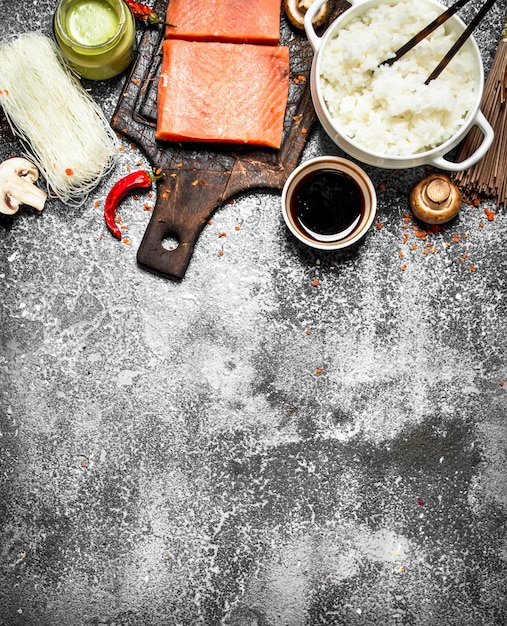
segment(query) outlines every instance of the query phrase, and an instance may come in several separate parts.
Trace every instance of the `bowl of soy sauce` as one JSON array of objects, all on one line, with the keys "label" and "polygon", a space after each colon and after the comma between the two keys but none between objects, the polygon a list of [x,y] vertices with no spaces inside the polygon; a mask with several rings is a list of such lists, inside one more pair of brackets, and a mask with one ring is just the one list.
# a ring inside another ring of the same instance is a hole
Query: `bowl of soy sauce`
[{"label": "bowl of soy sauce", "polygon": [[289,176],[282,191],[282,213],[287,226],[294,236],[304,243],[314,248],[325,250],[334,250],[348,247],[363,237],[372,224],[376,213],[377,201],[375,190],[371,180],[364,170],[352,161],[340,157],[324,156],[311,159],[298,166]]}]

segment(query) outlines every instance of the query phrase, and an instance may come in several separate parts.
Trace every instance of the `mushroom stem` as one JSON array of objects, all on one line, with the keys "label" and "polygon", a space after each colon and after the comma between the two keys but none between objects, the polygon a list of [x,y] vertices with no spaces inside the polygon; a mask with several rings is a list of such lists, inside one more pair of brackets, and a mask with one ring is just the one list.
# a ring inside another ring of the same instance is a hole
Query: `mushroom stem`
[{"label": "mushroom stem", "polygon": [[410,202],[413,214],[420,220],[429,224],[441,224],[449,221],[454,218],[459,211],[462,201],[462,196],[457,186],[452,183],[449,178],[441,174],[436,173],[427,177],[415,184],[410,193]]},{"label": "mushroom stem", "polygon": [[43,210],[47,197],[47,193],[35,185],[39,175],[36,167],[29,161],[25,159],[16,157],[7,160],[0,164],[0,212],[9,215],[15,214],[18,210],[20,205],[27,205],[33,207],[39,211]]}]

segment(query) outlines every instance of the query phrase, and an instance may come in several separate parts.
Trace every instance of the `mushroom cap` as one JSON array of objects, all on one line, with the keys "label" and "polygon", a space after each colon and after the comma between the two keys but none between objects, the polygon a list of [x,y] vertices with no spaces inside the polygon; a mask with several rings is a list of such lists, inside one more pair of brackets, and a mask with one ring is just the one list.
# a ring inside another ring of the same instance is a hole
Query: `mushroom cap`
[{"label": "mushroom cap", "polygon": [[423,179],[414,185],[410,193],[410,203],[413,214],[422,221],[429,224],[442,224],[447,222],[454,218],[458,213],[462,203],[462,197],[461,193],[456,185],[452,183],[448,177],[439,173],[434,173]]},{"label": "mushroom cap", "polygon": [[[304,30],[304,17],[307,10],[314,0],[284,0],[283,4],[285,12],[289,21],[298,29]],[[317,13],[312,23],[315,27],[321,25],[326,19],[329,13],[329,7],[327,2],[322,5],[322,6]]]}]

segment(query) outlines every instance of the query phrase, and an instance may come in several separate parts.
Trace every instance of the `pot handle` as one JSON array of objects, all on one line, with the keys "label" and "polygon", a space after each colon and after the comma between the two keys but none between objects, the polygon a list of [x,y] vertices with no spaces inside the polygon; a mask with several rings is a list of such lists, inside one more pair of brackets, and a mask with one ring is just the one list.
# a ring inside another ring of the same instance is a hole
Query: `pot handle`
[{"label": "pot handle", "polygon": [[483,138],[481,143],[475,152],[468,158],[460,162],[449,161],[443,157],[437,157],[429,161],[429,163],[441,169],[456,172],[467,169],[479,161],[483,157],[490,147],[494,138],[494,132],[491,126],[481,111],[479,109],[474,124],[479,128],[483,135]]},{"label": "pot handle", "polygon": [[[304,18],[304,26],[308,40],[315,54],[319,50],[321,38],[316,33],[312,23],[314,18],[321,7],[327,0],[314,0],[306,12]],[[348,0],[348,3],[353,6],[366,0]]]}]

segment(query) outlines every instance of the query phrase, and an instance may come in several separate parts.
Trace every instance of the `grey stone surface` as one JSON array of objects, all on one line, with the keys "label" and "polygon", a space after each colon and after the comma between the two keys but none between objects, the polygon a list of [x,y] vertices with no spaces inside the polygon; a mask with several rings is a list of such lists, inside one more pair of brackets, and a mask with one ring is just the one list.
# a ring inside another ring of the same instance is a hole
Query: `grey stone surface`
[{"label": "grey stone surface", "polygon": [[[507,221],[505,209],[488,203],[465,207],[446,230],[417,239],[408,211],[408,191],[426,168],[395,172],[367,167],[379,194],[378,222],[358,248],[347,253],[319,254],[300,247],[285,229],[279,209],[279,193],[249,193],[220,208],[200,239],[186,276],[180,284],[148,273],[137,267],[135,255],[150,215],[142,206],[155,198],[130,196],[121,204],[131,246],[110,238],[102,219],[103,200],[113,181],[146,160],[125,139],[119,165],[78,210],[51,199],[39,218],[26,210],[0,225],[1,332],[0,513],[0,626],[174,626],[178,625],[291,626],[343,625],[492,626],[506,623],[507,394],[506,317]],[[50,29],[54,0],[0,1],[2,33]],[[506,5],[499,1],[476,35],[488,68],[494,53]],[[88,87],[107,115],[112,115],[124,77]],[[316,127],[303,158],[319,154],[342,154]],[[21,150],[0,113],[0,160]],[[485,219],[484,208],[494,211],[493,222]]]}]

